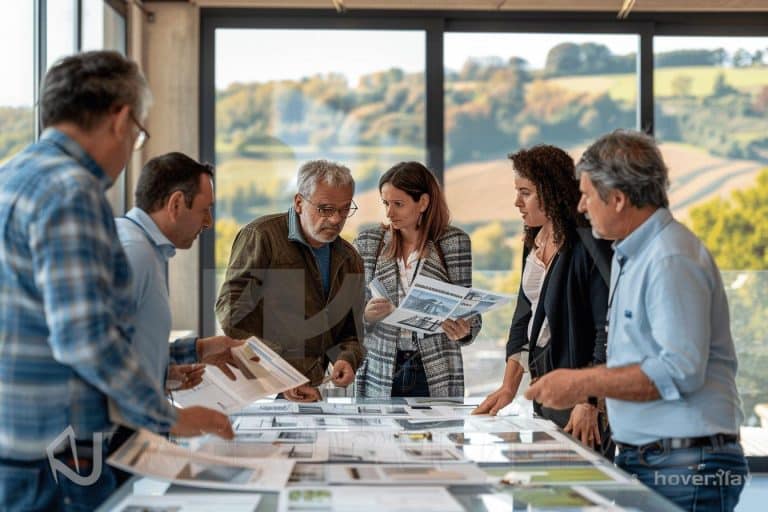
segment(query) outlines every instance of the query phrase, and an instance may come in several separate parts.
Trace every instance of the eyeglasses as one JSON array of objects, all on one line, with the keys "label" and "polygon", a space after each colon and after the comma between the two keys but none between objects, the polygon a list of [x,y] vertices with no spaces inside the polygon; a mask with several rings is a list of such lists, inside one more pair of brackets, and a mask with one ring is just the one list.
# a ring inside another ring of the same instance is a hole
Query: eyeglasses
[{"label": "eyeglasses", "polygon": [[144,146],[146,142],[150,137],[149,133],[136,118],[132,110],[129,111],[131,119],[136,125],[139,129],[139,134],[134,143],[133,150],[136,151],[141,150]]},{"label": "eyeglasses", "polygon": [[304,200],[315,207],[319,216],[325,218],[329,218],[334,216],[338,212],[342,218],[348,218],[354,215],[358,208],[354,201],[351,202],[350,206],[342,208],[338,208],[328,205],[317,205],[301,194],[301,196]]}]

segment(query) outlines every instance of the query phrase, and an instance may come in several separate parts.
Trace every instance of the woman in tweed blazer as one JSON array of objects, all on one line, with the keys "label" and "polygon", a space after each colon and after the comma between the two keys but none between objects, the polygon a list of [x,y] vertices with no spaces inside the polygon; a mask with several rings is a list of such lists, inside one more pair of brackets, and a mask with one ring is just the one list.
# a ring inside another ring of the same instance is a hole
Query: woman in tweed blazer
[{"label": "woman in tweed blazer", "polygon": [[481,319],[479,315],[464,319],[448,319],[442,325],[444,333],[422,336],[411,331],[380,323],[402,300],[416,275],[427,277],[466,287],[471,287],[471,246],[469,236],[460,229],[448,225],[449,214],[445,198],[436,179],[426,167],[417,162],[403,162],[388,170],[379,180],[379,188],[389,224],[362,231],[354,243],[363,258],[366,283],[378,278],[386,292],[386,297],[373,297],[370,289],[366,288],[365,329],[366,357],[356,376],[357,394],[362,397],[417,396],[464,396],[463,365],[461,347],[471,343],[480,330]]}]

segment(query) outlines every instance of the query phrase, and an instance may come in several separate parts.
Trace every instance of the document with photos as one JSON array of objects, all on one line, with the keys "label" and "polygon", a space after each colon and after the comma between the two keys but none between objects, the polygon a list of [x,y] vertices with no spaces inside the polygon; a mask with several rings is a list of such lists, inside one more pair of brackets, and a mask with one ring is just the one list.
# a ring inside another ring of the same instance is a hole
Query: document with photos
[{"label": "document with photos", "polygon": [[[231,380],[217,366],[207,366],[201,383],[193,389],[176,392],[173,396],[174,401],[182,407],[203,406],[218,410],[229,415],[237,413],[260,398],[282,392],[308,382],[307,378],[299,372],[257,338],[251,337],[242,345],[231,350],[238,361],[241,371],[235,371],[236,380]],[[259,358],[258,362],[251,360],[255,355]]]},{"label": "document with photos", "polygon": [[360,485],[421,485],[427,483],[439,485],[482,485],[488,483],[488,476],[474,464],[447,464],[433,463],[420,465],[368,464],[336,464],[326,466],[328,481],[333,484]]},{"label": "document with photos", "polygon": [[495,309],[507,303],[511,300],[510,296],[474,288],[466,288],[423,276],[417,276],[400,306],[381,322],[424,334],[434,334],[444,332],[440,324],[448,318],[452,319],[465,318]]},{"label": "document with photos", "polygon": [[107,461],[111,465],[128,472],[170,482],[181,485],[205,488],[229,490],[270,491],[279,490],[284,487],[292,471],[295,461],[287,459],[236,459],[191,451],[172,443],[163,437],[144,430],[139,430],[120,447]]},{"label": "document with photos", "polygon": [[289,488],[280,494],[278,512],[317,510],[325,510],[337,512],[358,512],[362,510],[369,512],[462,512],[464,509],[446,489],[441,487],[346,487],[315,486],[311,487]]},{"label": "document with photos", "polygon": [[250,493],[239,493],[233,494],[217,492],[208,494],[202,493],[187,494],[183,493],[176,493],[165,495],[139,495],[133,494],[128,496],[111,510],[118,512],[208,512],[212,510],[219,512],[256,512],[261,499],[261,495]]},{"label": "document with photos", "polygon": [[196,451],[200,453],[210,454],[231,459],[236,458],[264,458],[287,459],[308,462],[326,462],[329,458],[328,438],[325,432],[295,430],[291,431],[267,430],[263,431],[238,431],[234,439],[230,441],[212,436],[205,436]]}]

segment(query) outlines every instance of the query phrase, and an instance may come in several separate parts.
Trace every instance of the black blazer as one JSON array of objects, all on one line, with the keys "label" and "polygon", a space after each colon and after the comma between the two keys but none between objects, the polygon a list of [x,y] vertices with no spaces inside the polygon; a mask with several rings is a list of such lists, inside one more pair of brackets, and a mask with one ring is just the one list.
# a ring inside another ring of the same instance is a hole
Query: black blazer
[{"label": "black blazer", "polygon": [[[532,338],[536,340],[546,313],[551,334],[550,369],[565,368],[576,368],[606,363],[606,316],[608,301],[608,284],[598,268],[609,269],[612,253],[610,242],[593,239],[589,230],[581,230],[596,257],[602,260],[601,264],[596,263],[581,236],[576,235],[570,248],[559,252],[556,256],[542,286],[542,291],[532,329]],[[532,349],[527,333],[531,312],[530,303],[525,296],[521,283],[515,312],[510,329],[506,350],[507,357],[520,351]],[[523,256],[523,269],[530,250],[525,248]]]}]

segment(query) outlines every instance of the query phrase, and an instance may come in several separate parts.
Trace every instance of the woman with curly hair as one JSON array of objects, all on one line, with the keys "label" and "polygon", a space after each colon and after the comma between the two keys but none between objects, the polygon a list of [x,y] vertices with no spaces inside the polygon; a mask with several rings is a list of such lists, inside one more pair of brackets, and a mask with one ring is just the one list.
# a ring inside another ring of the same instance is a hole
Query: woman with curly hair
[{"label": "woman with curly hair", "polygon": [[[515,205],[520,211],[524,226],[524,246],[523,271],[516,309],[510,330],[506,350],[507,362],[502,386],[483,401],[474,412],[495,414],[514,399],[525,371],[530,371],[532,380],[557,368],[575,368],[604,364],[606,359],[606,313],[608,305],[608,275],[611,250],[607,242],[595,240],[587,227],[589,223],[577,210],[580,194],[574,171],[574,161],[566,152],[554,146],[541,145],[509,155],[514,167],[516,196]],[[587,446],[610,449],[606,422],[594,399],[568,410],[547,409],[534,401],[534,409],[537,414],[553,421]]]}]

